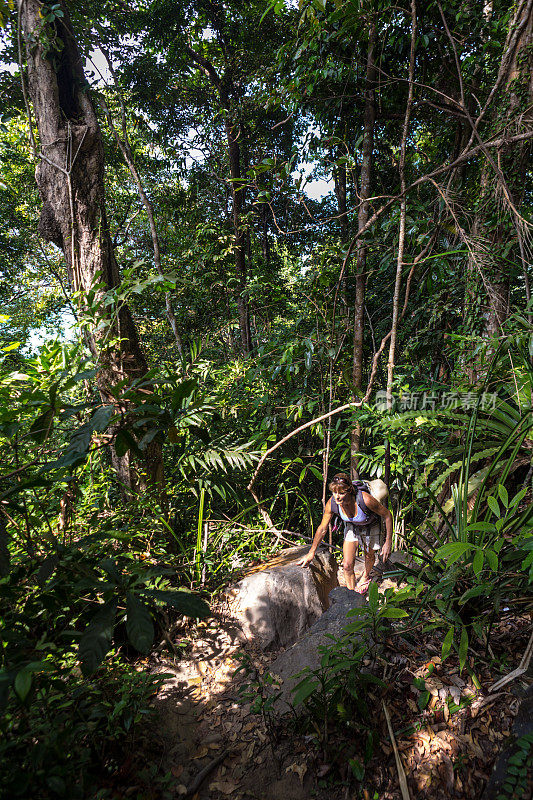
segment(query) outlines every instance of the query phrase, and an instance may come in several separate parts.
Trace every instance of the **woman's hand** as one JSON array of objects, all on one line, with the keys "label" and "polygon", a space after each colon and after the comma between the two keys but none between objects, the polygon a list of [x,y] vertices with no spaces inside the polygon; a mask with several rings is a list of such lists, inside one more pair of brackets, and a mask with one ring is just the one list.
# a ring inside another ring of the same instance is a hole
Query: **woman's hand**
[{"label": "woman's hand", "polygon": [[392,542],[387,537],[381,549],[380,554],[384,563],[387,561],[390,555],[392,547]]},{"label": "woman's hand", "polygon": [[308,566],[314,558],[315,554],[315,553],[310,551],[309,553],[308,553],[302,558],[297,562],[297,565],[304,567],[309,567]]}]

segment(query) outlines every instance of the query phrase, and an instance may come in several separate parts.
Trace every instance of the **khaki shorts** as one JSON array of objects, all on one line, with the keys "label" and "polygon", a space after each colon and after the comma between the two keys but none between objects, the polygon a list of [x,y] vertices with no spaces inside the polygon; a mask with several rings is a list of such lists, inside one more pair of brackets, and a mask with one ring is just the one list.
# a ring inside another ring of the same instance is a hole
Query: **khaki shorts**
[{"label": "khaki shorts", "polygon": [[360,528],[346,523],[344,533],[344,541],[351,542],[358,542],[366,552],[372,550],[376,551],[381,549],[381,527],[378,523],[368,528]]}]

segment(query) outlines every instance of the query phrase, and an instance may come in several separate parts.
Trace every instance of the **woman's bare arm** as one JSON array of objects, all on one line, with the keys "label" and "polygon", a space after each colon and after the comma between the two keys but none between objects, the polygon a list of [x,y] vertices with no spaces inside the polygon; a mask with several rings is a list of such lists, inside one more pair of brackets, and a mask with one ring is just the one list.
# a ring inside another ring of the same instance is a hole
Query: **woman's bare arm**
[{"label": "woman's bare arm", "polygon": [[363,499],[368,509],[383,518],[385,522],[386,538],[380,552],[384,563],[389,557],[391,552],[392,546],[393,520],[391,512],[382,504],[371,495],[366,492],[362,492]]},{"label": "woman's bare arm", "polygon": [[303,567],[307,567],[314,557],[317,549],[324,537],[328,529],[328,527],[333,515],[331,511],[331,498],[326,505],[322,519],[315,533],[311,547],[308,553],[296,563]]}]

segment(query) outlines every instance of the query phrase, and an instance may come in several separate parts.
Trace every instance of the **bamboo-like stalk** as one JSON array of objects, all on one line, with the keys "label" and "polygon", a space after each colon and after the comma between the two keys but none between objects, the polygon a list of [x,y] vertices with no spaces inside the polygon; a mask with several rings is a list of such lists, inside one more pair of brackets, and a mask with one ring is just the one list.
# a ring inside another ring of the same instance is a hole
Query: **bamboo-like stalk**
[{"label": "bamboo-like stalk", "polygon": [[203,486],[200,493],[200,500],[198,522],[196,547],[195,550],[195,555],[196,577],[198,582],[200,583],[202,578],[202,570],[201,566],[202,558],[203,530],[204,509],[205,499],[205,489]]}]

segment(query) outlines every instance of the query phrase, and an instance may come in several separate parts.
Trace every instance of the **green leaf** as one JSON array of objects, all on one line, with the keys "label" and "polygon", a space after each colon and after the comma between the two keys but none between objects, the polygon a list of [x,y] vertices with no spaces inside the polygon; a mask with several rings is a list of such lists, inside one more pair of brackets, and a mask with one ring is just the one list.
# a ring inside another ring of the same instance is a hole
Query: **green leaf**
[{"label": "green leaf", "polygon": [[53,428],[54,409],[49,408],[37,417],[32,424],[29,431],[30,435],[38,444],[42,444],[49,436]]},{"label": "green leaf", "polygon": [[24,667],[23,669],[18,672],[15,678],[14,685],[15,691],[21,701],[25,700],[30,690],[32,683],[32,672]]},{"label": "green leaf", "polygon": [[487,583],[483,583],[475,586],[464,592],[459,599],[458,602],[459,605],[463,605],[470,599],[474,597],[479,596],[483,594],[487,594],[490,592],[491,584]]},{"label": "green leaf", "polygon": [[500,508],[498,503],[495,497],[491,495],[487,497],[487,501],[488,505],[493,512],[497,517],[501,516]]},{"label": "green leaf", "polygon": [[488,562],[491,570],[496,573],[498,572],[498,555],[492,550],[488,549],[485,551],[485,555]]},{"label": "green leaf", "polygon": [[158,435],[159,431],[157,428],[152,428],[145,433],[138,443],[138,446],[141,451],[145,451],[147,447],[155,438]]},{"label": "green leaf", "polygon": [[153,643],[154,635],[154,628],[151,615],[147,607],[131,592],[127,594],[126,603],[126,629],[130,643],[140,652],[144,654],[148,653]]},{"label": "green leaf", "polygon": [[497,486],[499,496],[503,504],[506,508],[509,506],[509,501],[508,494],[507,490],[504,485],[500,484],[498,484],[498,488]]},{"label": "green leaf", "polygon": [[103,406],[97,409],[91,418],[90,423],[93,430],[99,432],[103,431],[107,428],[111,418],[114,414],[114,410],[113,406]]},{"label": "green leaf", "polygon": [[75,430],[72,435],[67,449],[63,457],[57,461],[63,463],[63,459],[70,455],[75,454],[83,457],[87,452],[90,446],[93,429],[91,423],[86,423]]},{"label": "green leaf", "polygon": [[483,522],[476,522],[469,525],[467,530],[477,532],[477,531],[486,532],[492,532],[496,529],[493,523]]},{"label": "green leaf", "polygon": [[313,465],[309,465],[308,469],[319,481],[323,481],[323,476],[321,471]]},{"label": "green leaf", "polygon": [[517,493],[512,499],[509,504],[509,507],[512,508],[516,506],[524,497],[527,491],[527,487],[525,487]]},{"label": "green leaf", "polygon": [[460,674],[465,666],[468,650],[468,635],[467,630],[465,626],[463,626],[461,632],[460,642],[459,647],[459,668]]},{"label": "green leaf", "polygon": [[310,677],[307,677],[296,686],[293,690],[293,705],[298,706],[310,697],[315,692],[318,687],[318,683]]},{"label": "green leaf", "polygon": [[363,781],[365,773],[365,768],[359,759],[355,758],[349,758],[349,764],[353,774],[357,781]]},{"label": "green leaf", "polygon": [[419,695],[417,701],[420,710],[424,710],[427,706],[431,697],[431,693],[427,690],[423,690]]},{"label": "green leaf", "polygon": [[448,631],[443,641],[441,655],[441,660],[444,661],[448,656],[450,652],[453,642],[454,632],[454,628],[455,627],[451,626]]},{"label": "green leaf", "polygon": [[174,391],[172,395],[172,409],[175,410],[181,405],[181,401],[186,397],[190,397],[197,387],[197,379],[192,378],[182,382]]},{"label": "green leaf", "polygon": [[456,542],[443,545],[436,552],[436,557],[443,560],[446,560],[448,564],[452,564],[464,555],[468,551],[474,548],[473,544],[465,542]]},{"label": "green leaf", "polygon": [[382,618],[397,619],[407,617],[409,616],[407,611],[396,607],[386,607],[380,612],[379,616]]},{"label": "green leaf", "polygon": [[117,457],[121,458],[123,456],[131,449],[135,451],[137,450],[137,444],[130,432],[125,429],[120,429],[116,436],[114,446]]},{"label": "green leaf", "polygon": [[192,593],[187,589],[183,588],[174,591],[156,590],[140,590],[144,597],[152,598],[167,605],[171,606],[186,616],[199,618],[203,618],[210,615],[210,608],[206,601],[202,599],[199,595]]},{"label": "green leaf", "polygon": [[117,607],[117,600],[112,600],[101,607],[85,630],[80,641],[78,654],[83,675],[87,676],[94,672],[104,659],[111,646]]},{"label": "green leaf", "polygon": [[378,608],[378,584],[374,581],[370,583],[369,589],[369,593],[368,597],[370,609],[375,613]]},{"label": "green leaf", "polygon": [[475,575],[478,576],[481,571],[483,566],[484,556],[483,550],[480,547],[476,552],[474,556],[473,563],[473,570]]}]

